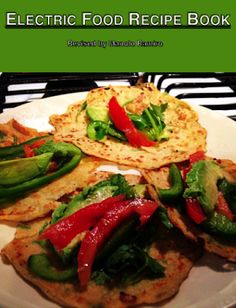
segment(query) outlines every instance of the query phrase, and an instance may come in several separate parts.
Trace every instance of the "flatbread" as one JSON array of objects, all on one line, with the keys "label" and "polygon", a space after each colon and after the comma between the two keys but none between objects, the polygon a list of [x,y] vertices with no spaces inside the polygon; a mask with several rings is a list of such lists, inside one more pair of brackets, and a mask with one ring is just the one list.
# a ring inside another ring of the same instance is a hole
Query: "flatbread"
[{"label": "flatbread", "polygon": [[[167,207],[167,210],[169,218],[174,225],[183,232],[184,235],[195,242],[201,242],[203,245],[206,251],[214,253],[219,256],[225,258],[230,261],[236,262],[236,246],[230,245],[222,242],[216,237],[212,235],[208,234],[197,227],[188,217],[181,214],[174,206]],[[157,190],[160,188],[169,188],[170,186],[169,181],[168,183],[169,168],[168,166],[155,170],[142,170],[142,174],[148,183],[153,185]],[[225,176],[230,180],[236,182],[236,164],[229,160],[217,160],[225,172]],[[153,197],[158,198],[155,191]]]},{"label": "flatbread", "polygon": [[[68,307],[89,308],[93,307],[112,308],[123,308],[145,303],[149,304],[159,302],[171,297],[177,292],[183,280],[187,278],[189,272],[197,258],[201,255],[201,249],[192,243],[188,242],[178,230],[170,231],[157,230],[158,234],[162,235],[158,241],[153,244],[150,250],[150,255],[163,263],[166,267],[164,278],[152,280],[144,280],[136,284],[123,289],[119,288],[108,289],[107,287],[97,285],[93,282],[89,282],[87,290],[81,291],[77,282],[71,283],[62,283],[50,282],[37,277],[28,270],[27,265],[27,261],[30,255],[37,254],[42,252],[42,248],[33,241],[37,238],[36,230],[40,228],[40,223],[36,222],[36,228],[34,223],[31,228],[18,231],[15,239],[2,250],[2,257],[8,259],[22,277],[40,289],[46,296],[60,305]],[[44,219],[41,224],[46,223]]]},{"label": "flatbread", "polygon": [[[68,174],[29,194],[25,197],[17,201],[8,204],[0,209],[0,220],[21,221],[29,221],[37,218],[46,216],[50,212],[54,210],[61,203],[59,199],[63,196],[71,193],[78,189],[81,189],[89,185],[92,185],[108,177],[109,172],[98,171],[96,170],[99,166],[106,165],[111,165],[111,163],[94,157],[87,157],[82,159],[78,166]],[[142,176],[134,175],[127,175],[131,184],[137,184]]]},{"label": "flatbread", "polygon": [[187,159],[189,155],[199,150],[205,150],[206,146],[206,130],[198,123],[198,116],[194,110],[186,103],[156,89],[153,84],[141,84],[143,85],[133,87],[111,86],[107,88],[99,88],[89,92],[86,99],[87,106],[96,106],[107,107],[109,101],[112,96],[116,96],[118,102],[122,105],[132,100],[131,106],[125,105],[139,114],[143,109],[148,107],[150,103],[157,105],[168,103],[168,106],[164,114],[165,118],[166,130],[169,131],[170,136],[168,140],[159,142],[156,146],[136,148],[125,142],[118,141],[109,136],[102,142],[93,141],[87,137],[86,130],[89,120],[86,114],[86,110],[82,110],[83,101],[69,107],[67,113],[60,115],[54,115],[50,117],[50,122],[55,128],[55,139],[74,143],[85,153],[119,163],[141,168],[154,169],[172,162],[178,162]]}]

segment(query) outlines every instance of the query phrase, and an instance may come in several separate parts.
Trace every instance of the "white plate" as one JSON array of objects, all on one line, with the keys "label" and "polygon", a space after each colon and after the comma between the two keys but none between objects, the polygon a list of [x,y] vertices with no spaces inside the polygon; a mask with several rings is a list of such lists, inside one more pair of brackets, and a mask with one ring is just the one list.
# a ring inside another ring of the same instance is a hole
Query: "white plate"
[{"label": "white plate", "polygon": [[[189,276],[182,285],[178,294],[166,304],[160,307],[164,308],[222,308],[236,305],[236,264],[228,263],[217,257],[206,253],[191,271]],[[36,128],[41,131],[51,129],[51,127],[48,123],[48,118],[52,113],[60,114],[65,112],[68,105],[84,98],[87,93],[74,93],[38,100],[7,111],[0,115],[0,122],[5,122],[13,117],[25,125]],[[6,307],[29,308],[43,307],[44,308],[54,308],[59,306],[49,301],[40,293],[17,275],[12,266],[3,264],[0,260],[0,306]],[[198,112],[201,124],[207,129],[208,133],[207,141],[208,145],[208,154],[218,158],[226,158],[231,159],[236,162],[236,123],[233,121],[217,113],[202,107],[196,106],[193,108]],[[0,228],[0,249],[13,238],[15,229],[1,223]]]}]

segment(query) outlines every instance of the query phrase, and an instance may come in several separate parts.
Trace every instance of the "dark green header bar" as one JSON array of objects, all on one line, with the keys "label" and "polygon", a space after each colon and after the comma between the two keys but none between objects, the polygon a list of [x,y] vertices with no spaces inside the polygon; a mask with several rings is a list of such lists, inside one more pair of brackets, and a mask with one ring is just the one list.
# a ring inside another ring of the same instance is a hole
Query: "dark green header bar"
[{"label": "dark green header bar", "polygon": [[[174,26],[168,25],[170,26],[134,26],[123,25],[119,26],[109,26],[109,30],[110,29],[127,29],[125,30],[138,29],[216,29],[214,30],[223,29],[231,29],[231,25],[225,26],[217,26],[217,27],[212,25],[206,26],[197,25],[195,26],[182,25]],[[89,29],[91,30],[108,29],[108,27],[106,26],[87,26],[77,25],[71,26],[67,25],[61,26],[50,26],[44,25],[40,26],[32,25],[27,26],[25,25],[10,25],[5,27],[7,29],[71,29],[69,30],[76,29],[82,29],[84,30]]]},{"label": "dark green header bar", "polygon": [[160,1],[122,0],[111,4],[111,1],[103,0],[84,1],[72,0],[59,0],[55,1],[41,0],[10,0],[12,1],[2,0],[0,4],[1,65],[0,71],[50,71],[99,72],[134,71],[175,71],[182,72],[213,71],[236,71],[235,51],[236,23],[235,15],[236,5],[233,1],[191,0],[166,0]]}]

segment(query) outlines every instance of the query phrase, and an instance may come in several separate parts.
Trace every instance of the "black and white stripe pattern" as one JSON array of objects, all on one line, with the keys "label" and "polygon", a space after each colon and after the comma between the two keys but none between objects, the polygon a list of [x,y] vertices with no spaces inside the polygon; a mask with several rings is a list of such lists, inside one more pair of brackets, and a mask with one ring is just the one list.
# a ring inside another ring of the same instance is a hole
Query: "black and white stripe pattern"
[{"label": "black and white stripe pattern", "polygon": [[176,97],[197,105],[201,105],[219,112],[224,115],[236,120],[236,73],[191,73],[157,74],[153,73],[147,75],[147,80],[153,82],[161,91],[165,91]]},{"label": "black and white stripe pattern", "polygon": [[15,107],[23,103],[33,100],[55,95],[69,93],[85,91],[101,86],[106,86],[110,84],[119,85],[133,85],[139,80],[153,82],[161,91],[165,91],[178,98],[183,99],[191,103],[204,106],[217,111],[236,120],[236,73],[143,73],[2,73],[0,77],[0,112],[9,108]]}]

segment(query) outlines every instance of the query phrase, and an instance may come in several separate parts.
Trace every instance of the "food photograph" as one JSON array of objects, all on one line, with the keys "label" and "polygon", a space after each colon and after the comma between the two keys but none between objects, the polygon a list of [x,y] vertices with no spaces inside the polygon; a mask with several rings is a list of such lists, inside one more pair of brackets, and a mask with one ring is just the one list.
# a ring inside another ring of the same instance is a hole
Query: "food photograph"
[{"label": "food photograph", "polygon": [[150,308],[236,308],[236,87],[236,73],[0,73],[0,242],[1,256],[0,307],[34,308],[38,307],[119,308],[131,307]]}]

